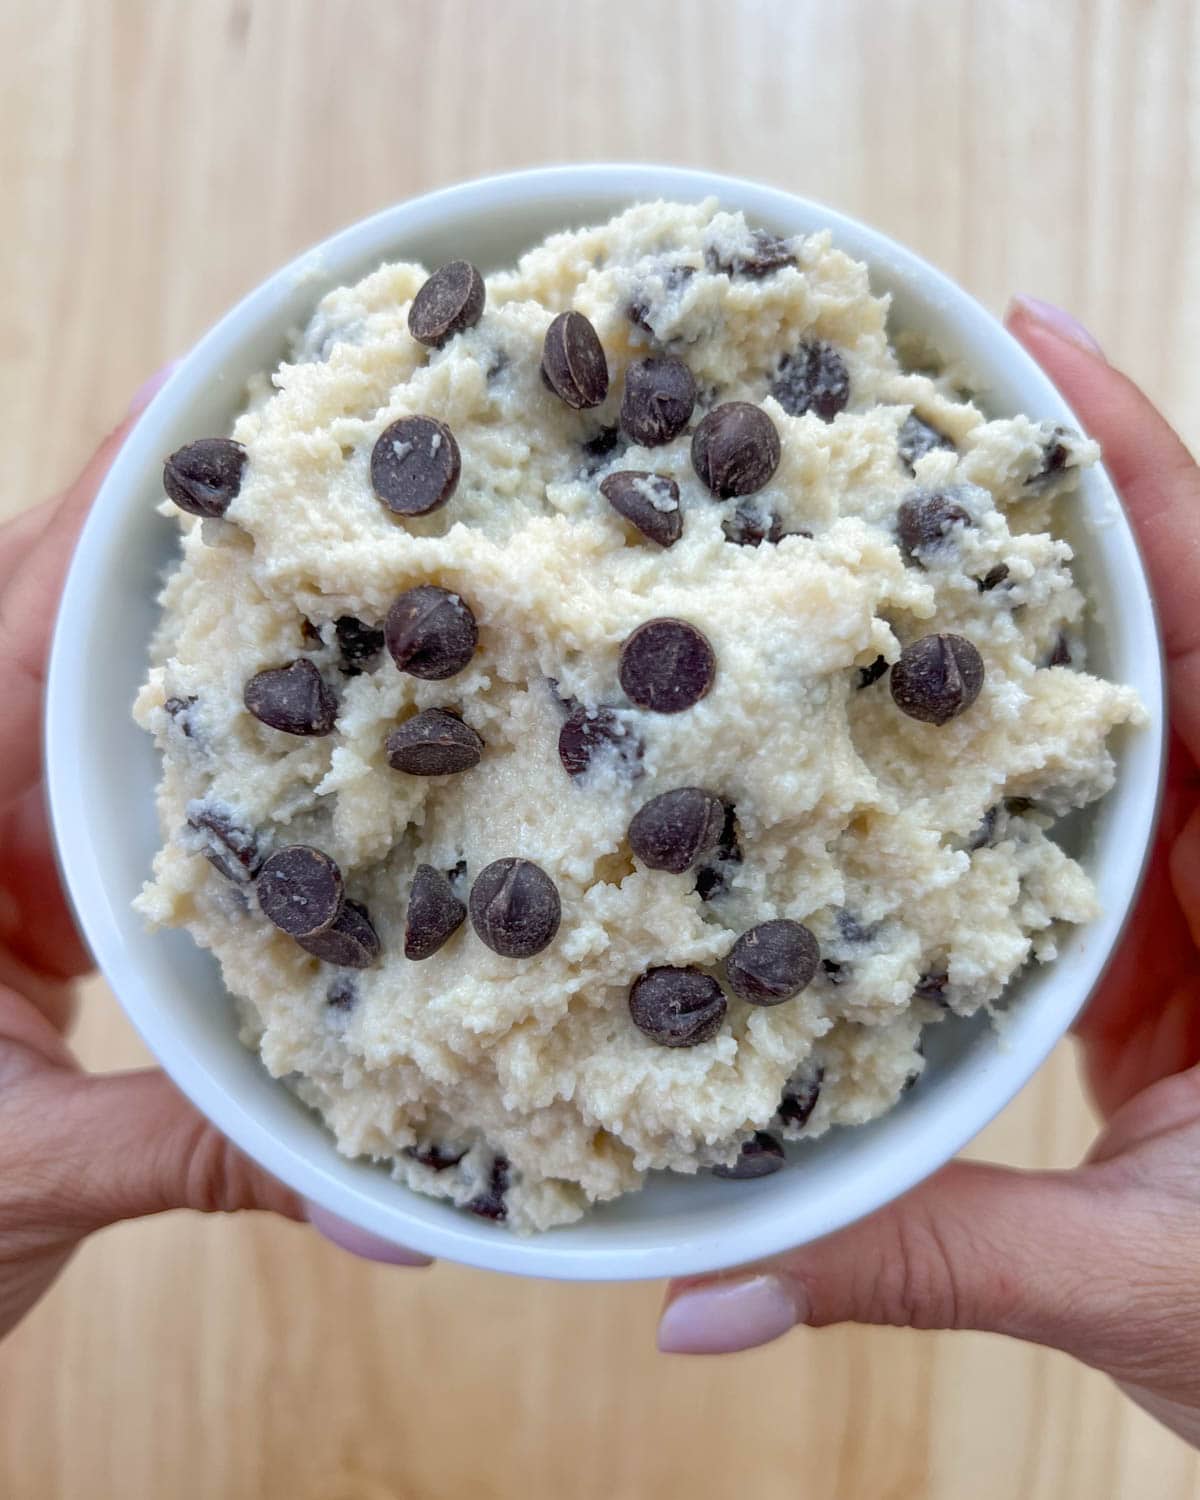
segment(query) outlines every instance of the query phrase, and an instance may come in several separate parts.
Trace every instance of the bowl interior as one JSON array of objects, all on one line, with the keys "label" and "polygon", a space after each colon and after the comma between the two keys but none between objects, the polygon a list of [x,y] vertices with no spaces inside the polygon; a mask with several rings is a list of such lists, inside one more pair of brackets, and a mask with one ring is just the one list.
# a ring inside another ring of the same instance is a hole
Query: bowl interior
[{"label": "bowl interior", "polygon": [[791,195],[705,174],[650,167],[556,169],[467,184],[388,211],[329,240],[257,289],[197,346],[143,416],[103,487],[72,565],[56,632],[48,691],[47,732],[50,797],[63,868],[82,926],[108,979],[147,1043],[197,1105],[264,1166],[328,1209],[388,1238],[464,1262],[531,1274],[600,1279],[676,1274],[738,1263],[826,1233],[895,1196],[952,1155],[1017,1091],[1061,1035],[1098,977],[1136,887],[1154,815],[1161,763],[1161,668],[1153,612],[1131,535],[1104,473],[1090,472],[1071,529],[1080,580],[1094,602],[1088,647],[1096,670],[1139,687],[1156,727],[1118,737],[1119,786],[1071,831],[1080,855],[1099,883],[1105,915],[1069,939],[1056,965],[1022,975],[1002,1034],[980,1022],[952,1022],[932,1029],[926,1077],[891,1115],[867,1127],[836,1132],[793,1151],[794,1169],[751,1184],[656,1175],[643,1192],[599,1209],[586,1221],[525,1241],[405,1190],[378,1167],[340,1157],[322,1125],[238,1043],[233,1009],[213,961],[183,933],[148,933],[130,909],[159,841],[151,797],[159,768],[151,740],[135,727],[128,711],[143,676],[159,584],[175,553],[175,527],[155,514],[163,455],[195,436],[229,430],[250,374],[272,368],[322,292],[392,257],[434,264],[465,254],[483,268],[501,267],[554,230],[595,221],[647,196],[696,199],[710,193],[780,234],[831,227],[840,246],[871,264],[873,285],[894,295],[894,325],[918,330],[973,371],[986,409],[1073,421],[1058,394],[988,314],[939,274],[874,232]]}]

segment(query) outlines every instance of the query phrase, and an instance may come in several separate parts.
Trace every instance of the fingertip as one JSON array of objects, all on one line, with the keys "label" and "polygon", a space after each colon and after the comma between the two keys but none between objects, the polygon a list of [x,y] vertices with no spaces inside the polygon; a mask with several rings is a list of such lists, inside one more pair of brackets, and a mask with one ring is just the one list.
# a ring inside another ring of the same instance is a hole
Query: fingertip
[{"label": "fingertip", "polygon": [[303,1206],[308,1222],[327,1240],[356,1257],[380,1263],[408,1267],[425,1267],[433,1264],[432,1258],[370,1233],[328,1212],[316,1204],[305,1200]]},{"label": "fingertip", "polygon": [[140,414],[170,378],[181,363],[181,359],[173,359],[166,364],[145,380],[137,389],[130,400],[127,414],[132,417]]},{"label": "fingertip", "polygon": [[1004,315],[1005,326],[1024,342],[1026,333],[1046,333],[1061,342],[1066,342],[1092,356],[1104,359],[1104,353],[1099,343],[1084,325],[1072,314],[1047,301],[1025,294],[1015,294],[1010,300]]},{"label": "fingertip", "polygon": [[669,1354],[717,1354],[737,1352],[770,1343],[808,1319],[809,1311],[803,1288],[791,1279],[769,1272],[730,1279],[687,1284],[673,1291],[661,1315],[657,1335],[658,1352]]}]

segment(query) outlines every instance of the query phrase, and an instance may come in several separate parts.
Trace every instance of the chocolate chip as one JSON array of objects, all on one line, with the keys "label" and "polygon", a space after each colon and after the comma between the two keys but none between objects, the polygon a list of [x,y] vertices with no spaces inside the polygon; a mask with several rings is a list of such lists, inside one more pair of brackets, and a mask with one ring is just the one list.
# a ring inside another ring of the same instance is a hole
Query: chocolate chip
[{"label": "chocolate chip", "polygon": [[650,868],[680,874],[692,868],[705,854],[718,847],[725,820],[725,806],[718,797],[699,787],[685,787],[662,793],[646,802],[632,818],[628,831],[629,843],[635,855]]},{"label": "chocolate chip", "polygon": [[892,669],[890,684],[893,700],[903,713],[917,720],[941,726],[965,711],[976,701],[982,688],[985,674],[982,658],[974,645],[959,635],[946,633],[926,636],[906,646]]},{"label": "chocolate chip", "polygon": [[380,435],[373,448],[370,467],[372,487],[379,498],[393,514],[412,517],[428,514],[446,503],[458,485],[461,469],[461,456],[457,442],[448,426],[429,416],[408,416],[391,423]]},{"label": "chocolate chip", "polygon": [[467,1154],[467,1148],[460,1149],[432,1143],[403,1148],[403,1154],[435,1172],[442,1172],[459,1164]]},{"label": "chocolate chip", "polygon": [[696,389],[692,374],[682,360],[670,357],[652,357],[632,362],[627,368],[619,418],[621,429],[632,442],[648,447],[669,443],[685,429],[695,405]]},{"label": "chocolate chip", "polygon": [[695,472],[708,489],[720,499],[750,494],[767,485],[782,458],[778,431],[768,415],[759,408],[746,402],[734,401],[715,406],[701,421],[693,434],[691,457]]},{"label": "chocolate chip", "polygon": [[163,709],[174,722],[183,735],[190,739],[192,735],[192,726],[189,712],[193,705],[198,701],[196,695],[173,696],[166,699],[163,704]]},{"label": "chocolate chip", "polygon": [[1057,667],[1071,665],[1072,657],[1068,640],[1065,632],[1060,632],[1055,643],[1047,662],[1048,667]]},{"label": "chocolate chip", "polygon": [[1072,436],[1065,427],[1055,426],[1043,447],[1041,467],[1025,482],[1030,487],[1042,487],[1065,468],[1070,450],[1062,440]]},{"label": "chocolate chip", "polygon": [[629,1008],[634,1024],[651,1040],[669,1048],[689,1047],[710,1041],[720,1030],[726,1011],[725,997],[715,979],[694,967],[657,966],[649,969],[635,980],[629,993]]},{"label": "chocolate chip", "polygon": [[448,877],[429,864],[421,864],[416,867],[410,892],[405,925],[404,950],[406,958],[416,961],[425,959],[437,952],[462,924],[466,916],[466,906],[455,893]]},{"label": "chocolate chip", "polygon": [[372,627],[353,616],[344,616],[337,619],[335,626],[336,637],[342,660],[342,670],[348,675],[358,675],[382,650],[384,643],[384,630]]},{"label": "chocolate chip", "polygon": [[727,887],[727,882],[725,874],[718,863],[703,866],[698,872],[695,887],[702,900],[709,900],[718,895],[723,894]]},{"label": "chocolate chip", "polygon": [[642,471],[622,470],[607,476],[600,484],[600,491],[617,512],[636,527],[643,535],[665,548],[674,544],[682,534],[683,524],[677,483],[668,476]]},{"label": "chocolate chip", "polygon": [[[652,306],[650,296],[646,291],[640,291],[635,294],[626,310],[626,314],[630,321],[652,336],[656,336],[650,321]],[[695,267],[687,264],[677,264],[668,267],[662,274],[663,290],[666,296],[674,293],[695,275]]]},{"label": "chocolate chip", "polygon": [[386,743],[386,754],[389,765],[394,769],[418,776],[448,775],[465,771],[479,764],[484,744],[480,736],[456,714],[440,708],[431,708],[417,714],[389,733]]},{"label": "chocolate chip", "polygon": [[898,452],[902,462],[910,474],[914,472],[917,460],[936,449],[955,449],[955,444],[951,439],[913,412],[904,421],[899,430],[897,442]]},{"label": "chocolate chip", "polygon": [[705,696],[712,686],[716,665],[711,645],[701,632],[687,622],[663,617],[642,623],[622,644],[619,661],[619,680],[627,696],[639,707],[664,714],[678,713],[691,707]]},{"label": "chocolate chip", "polygon": [[256,876],[263,862],[256,834],[241,826],[224,808],[201,802],[188,804],[187,817],[189,826],[204,836],[199,850],[215,869],[226,878],[237,883],[246,883]]},{"label": "chocolate chip", "polygon": [[323,680],[317,668],[310,659],[302,657],[281,668],[270,669],[257,673],[246,682],[243,693],[245,707],[259,721],[282,732],[298,736],[325,736],[334,730],[338,709],[338,699],[334,692]]},{"label": "chocolate chip", "polygon": [[914,491],[900,504],[897,517],[897,528],[902,552],[910,559],[920,561],[923,553],[941,547],[957,527],[971,525],[971,516],[954,497],[956,492],[952,490],[935,491]]},{"label": "chocolate chip", "polygon": [[620,446],[621,440],[618,427],[603,427],[594,437],[584,442],[581,446],[585,456],[584,467],[584,474],[590,476],[603,467]]},{"label": "chocolate chip", "polygon": [[974,851],[989,845],[993,839],[1000,810],[997,806],[991,806],[984,814],[980,823],[967,842],[968,851]]},{"label": "chocolate chip", "polygon": [[586,317],[574,310],[556,316],[546,332],[541,370],[546,384],[566,404],[575,409],[592,408],[602,403],[608,391],[608,374],[604,352],[594,327]]},{"label": "chocolate chip", "polygon": [[849,375],[843,358],[833,346],[824,340],[802,343],[795,353],[784,358],[778,368],[770,392],[786,412],[793,416],[800,416],[811,411],[828,423],[848,404],[850,390]]},{"label": "chocolate chip", "polygon": [[355,980],[348,976],[339,976],[330,985],[326,994],[326,1003],[329,1008],[338,1012],[347,1012],[357,1003],[358,992]]},{"label": "chocolate chip", "polygon": [[980,593],[990,592],[1006,581],[1011,571],[1006,563],[1000,563],[991,568],[983,577],[976,580]]},{"label": "chocolate chip", "polygon": [[294,938],[310,938],[332,927],[342,909],[344,895],[342,875],[336,862],[321,851],[310,846],[297,844],[284,847],[274,853],[264,862],[256,880],[256,892],[261,910],[276,926]]},{"label": "chocolate chip", "polygon": [[486,292],[483,278],[475,267],[465,260],[457,260],[442,266],[429,277],[416,294],[409,311],[408,324],[410,332],[417,341],[429,347],[439,348],[454,335],[478,323],[483,313]]},{"label": "chocolate chip", "polygon": [[732,516],[722,520],[722,531],[727,541],[739,545],[759,547],[764,541],[773,544],[779,542],[784,534],[781,519],[773,512],[763,513],[749,506],[739,505]]},{"label": "chocolate chip", "polygon": [[[909,1073],[900,1090],[901,1095],[906,1094],[911,1091],[923,1075],[924,1070],[923,1066],[913,1067]],[[923,1061],[925,1057],[924,1039],[919,1037],[914,1049],[914,1055]]]},{"label": "chocolate chip", "polygon": [[811,982],[818,968],[820,955],[816,938],[805,925],[791,920],[777,919],[758,924],[741,934],[726,957],[726,979],[734,993],[750,1004],[767,1006],[777,1004],[798,994]]},{"label": "chocolate chip", "polygon": [[388,649],[399,669],[424,680],[442,680],[458,673],[468,665],[476,648],[478,637],[475,619],[470,607],[457,595],[436,585],[420,585],[401,594],[390,608],[385,623],[385,638]]},{"label": "chocolate chip", "polygon": [[561,917],[561,901],[553,881],[540,867],[528,860],[510,857],[494,861],[476,876],[469,898],[469,913],[476,933],[489,948],[506,958],[531,958],[547,947],[558,931]]},{"label": "chocolate chip", "polygon": [[205,518],[222,517],[239,492],[247,456],[245,448],[241,444],[227,438],[210,438],[198,440],[179,449],[166,460],[163,471],[163,486],[169,498],[184,511]]},{"label": "chocolate chip", "polygon": [[724,820],[715,860],[702,866],[697,873],[695,890],[704,901],[725,893],[731,882],[733,869],[743,861],[738,835],[735,807],[731,804],[726,804],[724,814]]},{"label": "chocolate chip", "polygon": [[761,279],[786,266],[796,266],[796,261],[789,242],[762,229],[756,229],[752,235],[752,249],[746,254],[737,252],[729,256],[722,255],[714,246],[706,250],[706,265],[710,271],[734,277]]},{"label": "chocolate chip", "polygon": [[919,978],[914,989],[914,996],[936,1002],[944,1006],[948,1003],[944,997],[949,981],[945,970],[924,972]]},{"label": "chocolate chip", "polygon": [[872,941],[879,931],[880,923],[865,924],[853,913],[845,908],[840,908],[835,913],[839,936],[844,942],[853,945],[863,945]]},{"label": "chocolate chip", "polygon": [[886,674],[889,668],[889,664],[884,656],[880,655],[868,666],[859,669],[858,688],[860,690],[872,685]]},{"label": "chocolate chip", "polygon": [[818,1065],[810,1074],[804,1077],[791,1079],[785,1089],[779,1105],[778,1116],[783,1123],[797,1129],[801,1128],[808,1122],[818,1101],[824,1077],[824,1068]]},{"label": "chocolate chip", "polygon": [[508,1160],[503,1155],[497,1155],[492,1163],[488,1183],[483,1192],[472,1199],[465,1206],[468,1211],[480,1217],[499,1222],[507,1218],[506,1196],[509,1186],[510,1168]]},{"label": "chocolate chip", "polygon": [[611,709],[601,706],[591,712],[582,705],[575,705],[559,733],[558,752],[563,767],[570,776],[579,777],[585,774],[598,756],[615,755],[621,768],[631,780],[641,775],[641,761],[644,747],[639,737],[621,721]]},{"label": "chocolate chip", "polygon": [[713,1175],[728,1180],[749,1180],[774,1174],[785,1165],[785,1155],[782,1145],[775,1137],[764,1131],[758,1131],[742,1144],[737,1158],[732,1165],[717,1165],[712,1168]]},{"label": "chocolate chip", "polygon": [[367,967],[380,956],[381,944],[366,907],[362,904],[347,898],[332,925],[324,931],[311,936],[296,938],[299,946],[316,958],[331,965],[359,969]]}]

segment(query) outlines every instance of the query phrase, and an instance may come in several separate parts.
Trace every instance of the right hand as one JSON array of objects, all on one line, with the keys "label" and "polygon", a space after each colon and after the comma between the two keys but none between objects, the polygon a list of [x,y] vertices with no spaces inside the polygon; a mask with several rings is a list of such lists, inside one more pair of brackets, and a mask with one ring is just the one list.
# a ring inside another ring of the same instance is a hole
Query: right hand
[{"label": "right hand", "polygon": [[1085,331],[1043,304],[1019,299],[1009,313],[1009,327],[1056,381],[1087,431],[1097,438],[1140,541],[1160,609],[1168,659],[1173,738],[1163,814],[1145,886],[1116,959],[1077,1027],[1087,1078],[1105,1124],[1083,1164],[1067,1172],[1020,1172],[978,1163],[957,1162],[873,1217],[762,1266],[675,1284],[660,1327],[660,1346],[669,1352],[720,1353],[764,1343],[800,1323],[818,1326],[846,1321],[944,1329],[977,1328],[1058,1347],[1112,1376],[1132,1398],[1192,1443],[1200,1442],[1200,1018],[1200,470],[1171,428],[1130,381],[1110,366]]}]

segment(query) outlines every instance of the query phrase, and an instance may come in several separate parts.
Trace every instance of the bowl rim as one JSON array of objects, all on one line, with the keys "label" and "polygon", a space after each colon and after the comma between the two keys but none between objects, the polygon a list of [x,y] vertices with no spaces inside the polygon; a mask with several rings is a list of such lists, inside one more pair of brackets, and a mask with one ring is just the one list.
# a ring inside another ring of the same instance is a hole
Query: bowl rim
[{"label": "bowl rim", "polygon": [[[914,288],[919,301],[998,343],[993,369],[1006,357],[1040,411],[1080,425],[1046,375],[994,317],[949,277],[885,234],[812,200],[737,177],[645,163],[599,163],[539,168],[476,178],[409,199],[351,224],[301,253],[248,292],[191,349],[142,415],[114,461],[85,523],[66,580],[54,630],[45,695],[46,784],[60,870],[77,920],[103,974],[140,1036],[183,1093],[242,1151],[314,1204],[375,1234],[432,1255],[481,1268],[560,1279],[620,1280],[700,1273],[760,1259],[832,1232],[894,1200],[950,1160],[1017,1094],[1063,1035],[1102,977],[1135,902],[1149,856],[1163,781],[1166,724],[1161,634],[1138,546],[1116,501],[1132,592],[1120,605],[1136,617],[1126,627],[1154,650],[1139,687],[1152,721],[1146,733],[1153,771],[1133,798],[1138,815],[1124,846],[1132,858],[1119,885],[1119,907],[1098,919],[1107,932],[1077,989],[1057,985],[1022,1010],[1020,1048],[977,1072],[972,1085],[899,1118],[872,1171],[858,1173],[825,1195],[821,1211],[801,1227],[781,1202],[778,1212],[758,1214],[748,1232],[730,1212],[718,1234],[666,1228],[651,1245],[572,1244],[573,1225],[525,1239],[457,1213],[429,1223],[408,1205],[417,1195],[389,1178],[389,1203],[374,1200],[345,1173],[326,1169],[258,1117],[233,1086],[207,1070],[180,1045],[116,925],[95,859],[82,857],[88,834],[88,809],[74,749],[86,729],[79,702],[86,653],[78,650],[99,602],[105,532],[132,503],[149,462],[162,462],[159,434],[222,369],[224,361],[270,322],[300,282],[313,282],[313,299],[363,266],[404,254],[404,242],[451,209],[481,216],[501,206],[562,203],[563,227],[588,221],[587,206],[597,200],[709,197],[769,222],[799,215],[829,228],[837,245]],[[1117,501],[1107,474],[1099,465],[1091,472]]]}]

